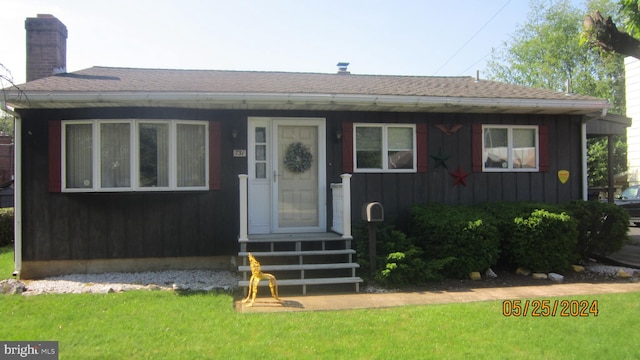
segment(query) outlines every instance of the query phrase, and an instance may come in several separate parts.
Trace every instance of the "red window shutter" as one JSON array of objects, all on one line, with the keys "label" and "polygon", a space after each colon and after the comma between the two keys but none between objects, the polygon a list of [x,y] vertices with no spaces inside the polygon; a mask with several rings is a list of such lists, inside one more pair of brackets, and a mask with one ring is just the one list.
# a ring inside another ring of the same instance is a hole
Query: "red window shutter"
[{"label": "red window shutter", "polygon": [[48,149],[49,153],[49,185],[48,183],[49,192],[61,192],[62,185],[61,178],[61,121],[59,120],[49,120],[49,145]]},{"label": "red window shutter", "polygon": [[548,126],[544,125],[540,125],[538,130],[539,142],[539,172],[549,172],[549,166],[548,143]]},{"label": "red window shutter", "polygon": [[424,122],[416,125],[417,151],[417,172],[422,173],[427,172],[427,126]]},{"label": "red window shutter", "polygon": [[474,123],[472,126],[472,172],[482,172],[482,124],[478,123]]},{"label": "red window shutter", "polygon": [[209,186],[210,190],[221,190],[221,127],[219,122],[210,122],[209,127]]},{"label": "red window shutter", "polygon": [[343,152],[342,156],[343,160],[343,173],[352,173],[354,168],[353,149],[353,123],[342,123],[342,136]]}]

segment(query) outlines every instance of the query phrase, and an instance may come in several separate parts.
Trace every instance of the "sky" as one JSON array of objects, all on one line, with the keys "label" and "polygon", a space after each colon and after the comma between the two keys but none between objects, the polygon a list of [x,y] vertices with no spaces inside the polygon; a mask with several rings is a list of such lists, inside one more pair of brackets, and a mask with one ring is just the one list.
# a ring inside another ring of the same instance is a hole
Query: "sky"
[{"label": "sky", "polygon": [[422,76],[475,76],[477,70],[482,78],[492,50],[501,48],[525,22],[529,8],[528,0],[463,0],[451,1],[417,0],[320,0],[183,0],[179,1],[161,0],[0,0],[0,32],[3,44],[0,48],[0,63],[9,70],[14,82],[18,84],[25,82],[25,18],[49,13],[61,20],[68,28],[67,49],[67,71],[71,72],[95,66],[150,68],[310,72],[335,73],[339,62],[350,62],[348,70],[355,74],[415,75]]}]

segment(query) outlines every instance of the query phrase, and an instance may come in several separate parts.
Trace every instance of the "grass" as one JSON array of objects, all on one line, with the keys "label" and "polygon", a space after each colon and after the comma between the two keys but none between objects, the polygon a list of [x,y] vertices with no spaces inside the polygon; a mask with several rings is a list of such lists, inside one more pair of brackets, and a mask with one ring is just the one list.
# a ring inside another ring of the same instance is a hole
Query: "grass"
[{"label": "grass", "polygon": [[[209,359],[213,358],[254,359],[344,358],[353,359],[413,358],[559,359],[604,358],[640,358],[640,350],[634,338],[640,330],[640,293],[612,294],[571,298],[598,300],[600,313],[597,317],[503,317],[501,301],[405,307],[382,309],[317,312],[240,314],[233,311],[233,298],[230,294],[212,293],[177,293],[161,291],[132,291],[123,293],[101,294],[53,294],[33,296],[4,296],[0,298],[0,341],[49,340],[59,341],[60,357],[66,359]],[[4,252],[0,257],[0,268],[4,271]]]},{"label": "grass", "polygon": [[0,247],[0,280],[4,279],[11,278],[14,270],[14,256],[13,245],[6,246]]}]

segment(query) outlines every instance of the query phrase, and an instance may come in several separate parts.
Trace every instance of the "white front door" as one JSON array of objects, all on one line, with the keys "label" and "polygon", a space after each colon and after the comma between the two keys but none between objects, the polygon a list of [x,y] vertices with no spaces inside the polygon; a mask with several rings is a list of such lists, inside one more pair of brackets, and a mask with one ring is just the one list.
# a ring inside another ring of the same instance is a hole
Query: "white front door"
[{"label": "white front door", "polygon": [[[253,118],[249,119],[248,153],[249,179],[249,234],[326,231],[325,130],[325,120],[317,118]],[[290,161],[284,161],[288,157]]]}]

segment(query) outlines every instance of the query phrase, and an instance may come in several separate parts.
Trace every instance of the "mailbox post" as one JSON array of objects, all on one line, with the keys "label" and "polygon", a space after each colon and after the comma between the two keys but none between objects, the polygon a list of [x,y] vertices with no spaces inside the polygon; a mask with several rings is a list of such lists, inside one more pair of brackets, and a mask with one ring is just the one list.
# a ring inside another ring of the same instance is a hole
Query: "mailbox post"
[{"label": "mailbox post", "polygon": [[384,221],[384,210],[382,206],[379,202],[370,202],[364,204],[362,208],[362,220],[363,220],[368,222],[369,242],[370,271],[372,276],[374,276],[377,267],[376,254],[376,245],[377,223]]}]

